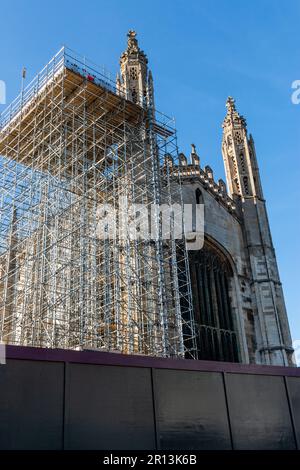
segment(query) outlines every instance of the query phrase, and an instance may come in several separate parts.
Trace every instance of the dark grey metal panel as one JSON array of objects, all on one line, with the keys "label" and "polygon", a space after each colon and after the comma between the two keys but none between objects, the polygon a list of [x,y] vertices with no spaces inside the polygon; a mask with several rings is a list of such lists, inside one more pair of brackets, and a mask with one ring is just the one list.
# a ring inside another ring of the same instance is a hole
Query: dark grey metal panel
[{"label": "dark grey metal panel", "polygon": [[102,449],[106,450],[121,449],[155,449],[155,435],[152,394],[151,369],[142,368],[94,365],[80,364],[68,364],[69,371],[67,375],[66,401],[68,405],[65,426],[67,449]]},{"label": "dark grey metal panel", "polygon": [[154,371],[154,389],[157,423],[157,432],[161,449],[199,450],[206,449],[230,449],[231,445],[222,375],[222,373],[167,370],[158,370]]},{"label": "dark grey metal panel", "polygon": [[63,414],[63,397],[64,367],[62,363],[19,360],[7,360],[7,365],[0,365],[0,448],[7,450],[18,449],[53,450],[62,448]]},{"label": "dark grey metal panel", "polygon": [[233,374],[226,374],[226,386],[234,449],[239,449],[248,450],[252,449],[263,450],[272,450],[295,449],[295,442],[284,381],[283,377],[255,375]]},{"label": "dark grey metal panel", "polygon": [[290,401],[292,414],[295,428],[296,436],[298,444],[298,448],[300,451],[300,378],[296,377],[288,377],[286,378]]}]

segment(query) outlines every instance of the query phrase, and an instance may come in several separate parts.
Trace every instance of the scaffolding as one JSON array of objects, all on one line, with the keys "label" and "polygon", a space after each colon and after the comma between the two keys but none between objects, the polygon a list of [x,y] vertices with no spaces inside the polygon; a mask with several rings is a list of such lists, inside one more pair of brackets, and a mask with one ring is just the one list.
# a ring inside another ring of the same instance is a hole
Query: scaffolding
[{"label": "scaffolding", "polygon": [[[153,110],[148,96],[144,97],[142,106],[132,102],[115,87],[115,83],[91,63],[68,49],[62,48],[1,116],[0,130],[0,340],[4,343],[52,348],[93,349],[159,356],[196,358],[197,353],[188,262],[184,235],[176,239],[174,227],[174,212],[170,211],[170,236],[164,239],[162,213],[156,206],[164,203],[164,212],[174,204],[182,206],[180,172],[169,171],[169,165],[179,163],[176,136],[173,120]],[[147,239],[132,233],[133,227],[140,232],[149,222],[156,235]],[[146,208],[138,226],[136,222],[137,210],[134,205]]]}]

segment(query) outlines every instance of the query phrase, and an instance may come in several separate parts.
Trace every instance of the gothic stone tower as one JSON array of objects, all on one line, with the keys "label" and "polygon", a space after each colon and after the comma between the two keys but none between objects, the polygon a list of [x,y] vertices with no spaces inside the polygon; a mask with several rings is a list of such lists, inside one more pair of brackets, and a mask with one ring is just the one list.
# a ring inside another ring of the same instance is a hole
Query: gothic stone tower
[{"label": "gothic stone tower", "polygon": [[233,98],[229,97],[226,104],[227,108],[227,113],[223,123],[223,135],[222,150],[228,187],[230,196],[240,203],[241,207],[245,241],[245,247],[248,251],[250,272],[252,284],[251,291],[257,347],[256,361],[267,364],[286,365],[291,364],[291,339],[282,288],[279,276],[275,253],[272,241],[265,202],[262,190],[254,143],[252,136],[248,137],[245,119],[237,112]]},{"label": "gothic stone tower", "polygon": [[135,31],[130,30],[127,35],[128,39],[127,48],[120,57],[120,65],[121,77],[117,76],[117,89],[128,99],[142,106],[151,105],[152,109],[154,108],[154,95],[152,73],[147,67],[148,61],[146,54],[139,47]]}]

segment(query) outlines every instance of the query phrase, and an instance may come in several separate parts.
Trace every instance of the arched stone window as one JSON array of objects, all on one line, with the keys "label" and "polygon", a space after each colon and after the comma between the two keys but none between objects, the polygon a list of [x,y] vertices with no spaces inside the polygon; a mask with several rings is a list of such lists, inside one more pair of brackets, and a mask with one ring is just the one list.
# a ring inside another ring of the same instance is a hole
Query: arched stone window
[{"label": "arched stone window", "polygon": [[138,76],[137,70],[136,67],[130,67],[130,79],[135,80],[137,80]]},{"label": "arched stone window", "polygon": [[248,177],[246,176],[244,176],[243,179],[245,194],[248,195],[249,195],[249,190]]},{"label": "arched stone window", "polygon": [[131,94],[132,96],[132,101],[135,103],[137,103],[137,92],[135,88],[132,88]]},{"label": "arched stone window", "polygon": [[240,157],[241,170],[244,174],[246,172],[245,163],[244,154],[242,153],[241,152]]},{"label": "arched stone window", "polygon": [[239,361],[237,340],[230,297],[230,293],[233,274],[231,267],[227,259],[223,253],[206,241],[202,250],[195,252],[190,252],[190,266],[193,300],[194,312],[197,334],[198,359],[237,362]]},{"label": "arched stone window", "polygon": [[203,196],[201,191],[198,187],[195,192],[196,204],[203,204]]},{"label": "arched stone window", "polygon": [[[199,188],[197,188],[195,192],[195,200],[197,205],[202,204],[204,204],[203,194]],[[192,221],[192,229],[195,233],[197,224],[196,221],[196,209],[194,205],[193,206],[193,212],[192,216],[193,220]]]}]

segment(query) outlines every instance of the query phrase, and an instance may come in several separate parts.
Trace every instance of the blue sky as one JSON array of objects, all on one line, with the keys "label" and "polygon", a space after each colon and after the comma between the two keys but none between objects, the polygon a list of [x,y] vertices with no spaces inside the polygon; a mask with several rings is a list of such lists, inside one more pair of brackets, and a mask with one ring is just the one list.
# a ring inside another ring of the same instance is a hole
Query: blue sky
[{"label": "blue sky", "polygon": [[51,1],[47,4],[40,1],[7,1],[1,5],[1,42],[0,79],[6,82],[8,103],[14,98],[20,89],[22,67],[26,65],[28,82],[62,45],[66,45],[109,69],[113,74],[117,72],[119,55],[125,49],[127,29],[136,29],[141,46],[147,54],[154,77],[157,109],[176,117],[180,149],[188,154],[190,143],[195,143],[203,166],[208,163],[214,170],[216,179],[224,176],[221,148],[221,125],[225,111],[225,101],[228,95],[235,96],[239,110],[247,119],[249,131],[254,135],[265,196],[267,200],[270,222],[286,299],[293,339],[300,339],[299,233],[300,167],[300,106],[291,103],[291,83],[300,77],[299,57],[300,5],[299,0],[254,0],[250,2],[211,0],[150,0]]}]

